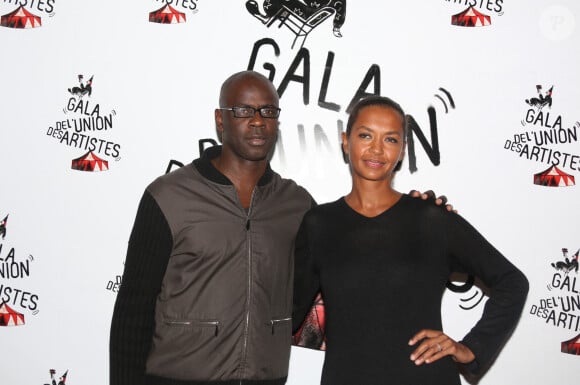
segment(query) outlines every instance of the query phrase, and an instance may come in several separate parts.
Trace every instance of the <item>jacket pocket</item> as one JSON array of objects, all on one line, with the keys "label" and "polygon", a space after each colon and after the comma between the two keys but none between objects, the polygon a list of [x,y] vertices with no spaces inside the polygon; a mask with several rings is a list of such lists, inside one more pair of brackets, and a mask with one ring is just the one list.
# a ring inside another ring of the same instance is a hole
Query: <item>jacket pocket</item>
[{"label": "jacket pocket", "polygon": [[220,326],[220,320],[210,320],[212,319],[204,320],[175,319],[169,318],[164,318],[164,324],[170,327],[183,328],[189,329],[210,328],[214,329],[214,336],[217,337],[219,332]]},{"label": "jacket pocket", "polygon": [[262,341],[263,345],[267,347],[257,354],[258,358],[257,362],[262,362],[262,364],[273,378],[283,377],[287,376],[290,356],[291,340],[291,317],[282,317],[273,317],[266,322],[264,335]]},{"label": "jacket pocket", "polygon": [[288,325],[291,323],[292,318],[290,317],[287,317],[283,318],[277,318],[271,319],[269,325],[271,328],[271,333],[274,334],[277,330],[281,329],[286,330]]}]

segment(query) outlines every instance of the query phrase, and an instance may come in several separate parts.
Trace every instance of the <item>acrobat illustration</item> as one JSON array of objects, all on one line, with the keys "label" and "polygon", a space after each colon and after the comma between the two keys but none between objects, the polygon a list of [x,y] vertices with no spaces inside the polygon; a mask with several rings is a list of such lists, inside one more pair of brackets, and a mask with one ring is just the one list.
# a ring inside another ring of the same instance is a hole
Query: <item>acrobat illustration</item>
[{"label": "acrobat illustration", "polygon": [[564,261],[558,261],[550,265],[557,270],[562,271],[567,275],[569,272],[574,271],[577,273],[579,269],[579,263],[578,258],[579,260],[580,249],[572,256],[572,260],[568,258],[568,249],[564,248],[562,250],[564,258]]},{"label": "acrobat illustration", "polygon": [[56,370],[54,369],[50,369],[49,374],[50,372],[51,382],[50,384],[43,384],[46,385],[65,385],[68,372],[68,370],[59,378],[59,382],[57,383],[55,378],[56,376]]},{"label": "acrobat illustration", "polygon": [[552,105],[552,98],[553,86],[548,89],[545,94],[542,94],[542,85],[536,85],[536,89],[539,97],[535,97],[525,100],[526,103],[533,107],[537,107],[540,111],[544,106],[548,105],[550,109]]},{"label": "acrobat illustration", "polygon": [[81,73],[78,77],[79,83],[81,85],[70,88],[68,88],[68,90],[72,95],[77,96],[81,98],[85,95],[91,96],[92,90],[92,86],[93,76],[85,83],[83,83],[83,78],[84,78],[82,74]]},{"label": "acrobat illustration", "polygon": [[6,215],[6,216],[0,223],[0,237],[3,239],[5,239],[6,234],[7,224],[8,215]]},{"label": "acrobat illustration", "polygon": [[262,11],[259,5],[255,0],[250,0],[246,2],[246,7],[249,13],[258,19],[269,28],[275,21],[279,21],[279,27],[284,25],[292,31],[296,36],[292,45],[292,48],[299,37],[303,37],[302,46],[310,31],[334,14],[333,25],[333,34],[337,37],[343,37],[340,29],[345,22],[346,8],[346,0],[321,0],[317,1],[303,0],[264,0],[262,4]]}]

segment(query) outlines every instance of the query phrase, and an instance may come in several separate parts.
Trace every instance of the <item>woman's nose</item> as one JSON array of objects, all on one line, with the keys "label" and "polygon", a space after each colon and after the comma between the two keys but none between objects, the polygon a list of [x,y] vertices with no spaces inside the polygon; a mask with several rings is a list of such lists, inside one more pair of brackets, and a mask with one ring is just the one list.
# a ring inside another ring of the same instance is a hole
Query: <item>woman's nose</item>
[{"label": "woman's nose", "polygon": [[379,154],[383,152],[383,146],[381,141],[379,140],[374,140],[371,142],[371,146],[370,148],[373,153],[379,153]]}]

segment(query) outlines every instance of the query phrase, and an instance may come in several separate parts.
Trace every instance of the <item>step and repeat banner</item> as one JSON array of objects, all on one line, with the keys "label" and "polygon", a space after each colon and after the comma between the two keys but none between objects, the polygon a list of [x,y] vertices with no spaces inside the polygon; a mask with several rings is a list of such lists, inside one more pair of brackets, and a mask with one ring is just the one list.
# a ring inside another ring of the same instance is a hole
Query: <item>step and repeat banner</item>
[{"label": "step and repeat banner", "polygon": [[[576,180],[580,175],[580,50],[580,4],[575,0],[434,0],[412,1],[193,0],[87,1],[37,0],[0,0],[0,165],[0,310],[1,382],[7,384],[46,384],[89,385],[108,384],[108,338],[113,305],[120,286],[127,243],[141,193],[154,178],[193,160],[205,148],[217,142],[213,114],[222,80],[234,72],[251,68],[271,78],[281,97],[280,134],[271,167],[307,188],[318,202],[332,201],[349,192],[350,176],[339,147],[352,101],[367,94],[380,94],[397,100],[409,115],[411,134],[404,163],[394,183],[400,191],[432,189],[447,196],[454,207],[527,275],[531,288],[519,325],[481,384],[534,383],[576,384],[580,358],[579,193]],[[445,330],[459,340],[479,317],[486,300],[485,292],[469,276],[451,279],[442,306]],[[288,384],[318,384],[323,352],[293,347]]]}]

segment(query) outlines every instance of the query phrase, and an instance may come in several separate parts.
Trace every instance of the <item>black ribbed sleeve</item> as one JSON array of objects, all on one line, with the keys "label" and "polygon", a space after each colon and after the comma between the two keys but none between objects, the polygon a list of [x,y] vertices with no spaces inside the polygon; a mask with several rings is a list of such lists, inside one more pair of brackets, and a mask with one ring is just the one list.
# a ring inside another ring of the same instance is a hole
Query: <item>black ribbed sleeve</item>
[{"label": "black ribbed sleeve", "polygon": [[150,347],[154,328],[154,314],[156,299],[159,293],[172,248],[172,235],[168,224],[155,199],[146,190],[140,202],[129,242],[122,281],[116,301],[113,313],[110,335],[110,385],[144,385],[145,365]]}]

